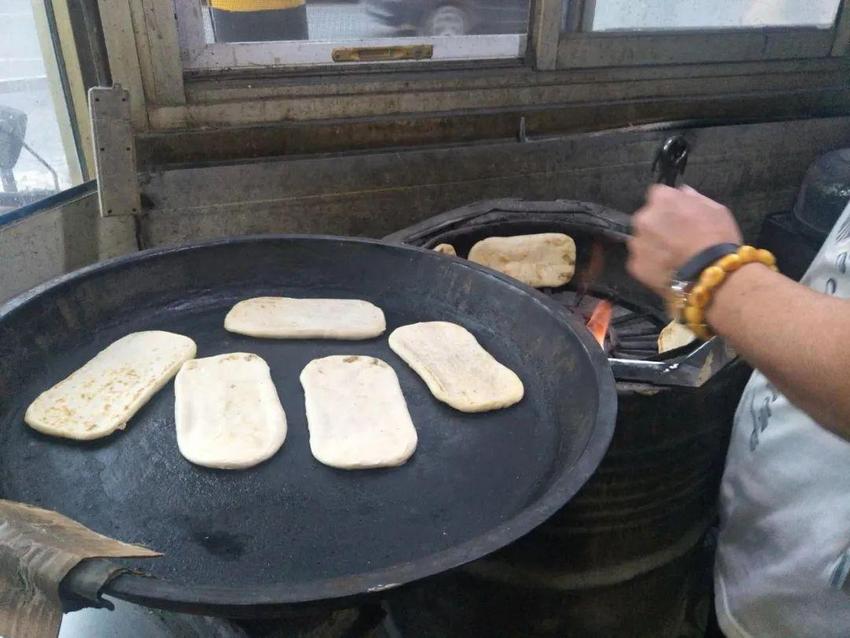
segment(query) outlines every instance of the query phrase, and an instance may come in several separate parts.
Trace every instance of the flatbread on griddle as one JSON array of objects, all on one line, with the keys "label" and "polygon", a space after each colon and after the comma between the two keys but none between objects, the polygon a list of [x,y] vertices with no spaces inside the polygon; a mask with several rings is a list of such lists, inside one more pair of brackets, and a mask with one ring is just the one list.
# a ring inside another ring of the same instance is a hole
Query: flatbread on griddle
[{"label": "flatbread on griddle", "polygon": [[285,339],[324,339],[357,340],[373,338],[382,334],[387,329],[382,309],[366,301],[354,299],[305,299],[281,297],[259,297],[241,301],[230,310],[225,319],[225,328],[229,331],[255,337]]},{"label": "flatbread on griddle", "polygon": [[404,360],[423,380],[436,398],[463,412],[481,412],[507,407],[520,401],[524,393],[523,383],[514,372],[500,363],[482,347],[471,333],[461,326],[449,322],[435,321],[402,326],[393,331],[389,338],[390,348]]},{"label": "flatbread on griddle", "polygon": [[315,359],[306,366],[300,376],[304,391],[311,450],[315,458],[323,464],[342,469],[359,469],[398,466],[407,461],[416,449],[418,437],[396,374],[386,362],[370,356],[342,355]]},{"label": "flatbread on griddle", "polygon": [[44,434],[73,439],[86,440],[104,437],[125,426],[131,417],[164,385],[176,374],[182,364],[196,355],[196,345],[192,340],[182,335],[161,331],[145,331],[130,334],[114,342],[65,379],[37,397],[25,413],[25,423]]},{"label": "flatbread on griddle", "polygon": [[257,355],[249,353],[231,353],[188,361],[183,364],[175,380],[175,420],[178,446],[182,455],[191,462],[203,466],[222,469],[243,469],[261,463],[275,454],[284,442],[287,430],[286,417],[266,362]]}]

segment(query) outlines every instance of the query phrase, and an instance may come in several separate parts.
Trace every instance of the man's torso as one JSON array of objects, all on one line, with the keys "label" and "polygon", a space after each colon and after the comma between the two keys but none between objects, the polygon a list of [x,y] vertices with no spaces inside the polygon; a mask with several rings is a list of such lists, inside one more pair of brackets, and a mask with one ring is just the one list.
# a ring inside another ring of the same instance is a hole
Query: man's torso
[{"label": "man's torso", "polygon": [[[819,426],[786,399],[764,376],[756,371],[745,390],[736,415],[721,492],[721,532],[716,567],[718,617],[725,634],[735,638],[766,638],[770,637],[827,638],[850,636],[850,499],[850,444]],[[802,282],[813,289],[841,298],[850,298],[850,259],[850,206],[844,212]]]}]

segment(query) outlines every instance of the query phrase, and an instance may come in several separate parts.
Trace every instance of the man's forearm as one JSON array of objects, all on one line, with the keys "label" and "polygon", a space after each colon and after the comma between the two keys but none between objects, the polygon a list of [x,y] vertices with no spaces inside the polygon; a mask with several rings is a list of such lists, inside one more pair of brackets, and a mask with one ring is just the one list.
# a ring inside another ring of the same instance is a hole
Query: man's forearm
[{"label": "man's forearm", "polygon": [[[819,294],[758,264],[749,264],[729,276],[716,291],[714,299],[706,314],[707,322],[746,359],[763,373],[793,402],[823,426],[850,440],[850,320],[850,301]],[[740,230],[729,209],[689,189],[654,185],[648,190],[646,204],[633,215],[627,267],[633,277],[662,296],[668,291],[672,274],[705,249],[718,244],[742,242]]]},{"label": "man's forearm", "polygon": [[761,371],[785,395],[820,424],[850,441],[850,318],[850,302],[818,293],[758,264],[751,264],[732,275],[718,289],[706,317],[711,326],[733,346],[749,363]]}]

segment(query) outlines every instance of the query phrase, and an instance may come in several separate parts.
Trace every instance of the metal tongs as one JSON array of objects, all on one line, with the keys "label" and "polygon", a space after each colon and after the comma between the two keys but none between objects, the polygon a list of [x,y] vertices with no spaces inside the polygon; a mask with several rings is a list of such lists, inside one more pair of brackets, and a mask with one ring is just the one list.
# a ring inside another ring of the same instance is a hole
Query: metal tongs
[{"label": "metal tongs", "polygon": [[668,138],[657,151],[652,167],[655,182],[675,187],[678,177],[684,173],[687,163],[690,147],[686,139],[681,134]]}]

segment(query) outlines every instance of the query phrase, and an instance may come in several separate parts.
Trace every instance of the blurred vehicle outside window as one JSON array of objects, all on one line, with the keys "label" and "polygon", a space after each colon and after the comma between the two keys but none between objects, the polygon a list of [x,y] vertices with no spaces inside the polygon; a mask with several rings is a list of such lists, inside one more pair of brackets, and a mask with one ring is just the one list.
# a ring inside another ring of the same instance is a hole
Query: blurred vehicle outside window
[{"label": "blurred vehicle outside window", "polygon": [[[416,59],[421,62],[446,60],[519,59],[525,55],[531,0],[175,0],[184,69],[193,70],[296,66],[358,61],[378,62]],[[395,48],[387,58],[342,59],[334,53],[338,48]],[[426,57],[404,58],[404,47],[428,46],[432,52]]]}]

